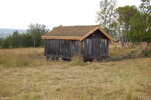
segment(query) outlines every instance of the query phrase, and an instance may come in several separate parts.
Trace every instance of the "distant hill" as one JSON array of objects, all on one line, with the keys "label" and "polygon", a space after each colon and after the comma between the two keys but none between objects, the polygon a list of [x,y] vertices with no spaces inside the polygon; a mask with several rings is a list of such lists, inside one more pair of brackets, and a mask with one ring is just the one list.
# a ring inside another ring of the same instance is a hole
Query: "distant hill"
[{"label": "distant hill", "polygon": [[13,34],[14,31],[18,31],[21,35],[21,33],[26,33],[26,30],[22,29],[10,29],[0,28],[0,38],[5,38],[12,34]]}]

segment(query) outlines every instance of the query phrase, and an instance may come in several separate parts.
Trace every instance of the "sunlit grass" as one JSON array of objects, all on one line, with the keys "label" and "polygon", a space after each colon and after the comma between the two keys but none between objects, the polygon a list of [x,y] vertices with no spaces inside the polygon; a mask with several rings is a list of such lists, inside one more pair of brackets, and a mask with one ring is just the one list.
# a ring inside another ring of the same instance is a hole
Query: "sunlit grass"
[{"label": "sunlit grass", "polygon": [[1,49],[0,52],[0,65],[6,67],[18,67],[33,66],[40,65],[45,63],[45,61],[43,55],[43,49],[41,48],[20,48],[18,49]]},{"label": "sunlit grass", "polygon": [[[0,100],[151,100],[151,77],[150,79],[151,73],[151,58],[139,58],[122,60],[118,61],[106,62],[89,62],[85,63],[81,62],[79,57],[75,56],[71,62],[59,61],[47,61],[43,55],[43,48],[21,48],[17,49],[0,49]],[[111,56],[118,57],[121,55],[125,55],[135,49],[133,48],[111,48],[110,51]]]}]

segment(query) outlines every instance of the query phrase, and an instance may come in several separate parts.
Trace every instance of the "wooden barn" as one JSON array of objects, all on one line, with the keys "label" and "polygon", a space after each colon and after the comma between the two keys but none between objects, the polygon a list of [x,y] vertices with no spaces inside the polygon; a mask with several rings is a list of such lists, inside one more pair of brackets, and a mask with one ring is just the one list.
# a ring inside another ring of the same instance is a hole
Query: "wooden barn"
[{"label": "wooden barn", "polygon": [[42,36],[42,39],[44,39],[45,46],[44,48],[45,56],[49,59],[57,59],[59,58],[71,60],[73,56],[77,55],[81,55],[82,56],[84,61],[91,61],[96,60],[98,61],[109,57],[109,42],[114,39],[99,26],[98,25],[94,25],[92,26],[60,26],[55,28],[50,32]]}]

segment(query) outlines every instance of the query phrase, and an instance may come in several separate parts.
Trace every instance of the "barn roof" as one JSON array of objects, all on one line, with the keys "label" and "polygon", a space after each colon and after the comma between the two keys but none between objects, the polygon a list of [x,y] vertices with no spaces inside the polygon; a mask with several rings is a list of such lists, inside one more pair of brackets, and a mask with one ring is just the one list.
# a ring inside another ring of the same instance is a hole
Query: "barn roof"
[{"label": "barn roof", "polygon": [[90,26],[60,26],[53,29],[53,30],[42,36],[42,39],[63,39],[78,40],[82,40],[97,30],[100,30],[109,40],[113,40],[114,39],[99,26],[97,25],[92,25]]}]

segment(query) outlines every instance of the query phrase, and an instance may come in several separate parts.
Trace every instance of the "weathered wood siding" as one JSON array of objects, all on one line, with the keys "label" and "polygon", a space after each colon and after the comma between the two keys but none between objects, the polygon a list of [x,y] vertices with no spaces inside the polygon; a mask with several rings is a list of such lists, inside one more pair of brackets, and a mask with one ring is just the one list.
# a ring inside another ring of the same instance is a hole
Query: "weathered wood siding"
[{"label": "weathered wood siding", "polygon": [[109,43],[107,39],[102,39],[94,38],[90,39],[88,38],[83,41],[83,46],[82,44],[83,48],[82,46],[83,59],[86,60],[100,60],[104,58],[109,56],[108,47]]},{"label": "weathered wood siding", "polygon": [[105,58],[109,56],[108,46],[109,48],[109,41],[107,37],[98,30],[95,31],[95,32],[86,38],[82,41],[82,49],[83,59],[86,60],[103,60],[101,59]]},{"label": "weathered wood siding", "polygon": [[48,56],[46,57],[55,59],[60,58],[71,58],[75,55],[80,53],[81,51],[80,45],[80,41],[72,40],[62,40],[48,39],[49,40],[45,40],[45,56]]},{"label": "weathered wood siding", "polygon": [[108,46],[109,48],[109,42],[108,38],[107,38],[98,30],[95,31],[95,32],[86,38],[82,41],[75,40],[71,40],[55,39],[49,39],[45,40],[45,56],[47,56],[49,58],[55,59],[62,58],[66,58],[71,59],[74,55],[81,54],[83,56],[83,60],[87,60],[91,61],[96,60],[103,60],[101,59],[105,58],[109,56]]}]

